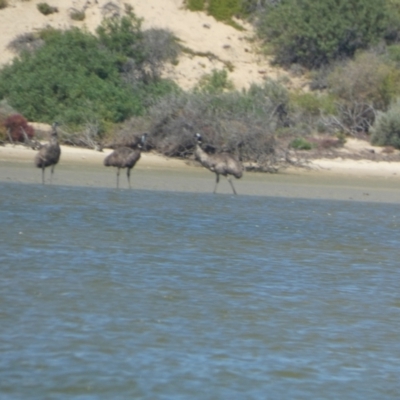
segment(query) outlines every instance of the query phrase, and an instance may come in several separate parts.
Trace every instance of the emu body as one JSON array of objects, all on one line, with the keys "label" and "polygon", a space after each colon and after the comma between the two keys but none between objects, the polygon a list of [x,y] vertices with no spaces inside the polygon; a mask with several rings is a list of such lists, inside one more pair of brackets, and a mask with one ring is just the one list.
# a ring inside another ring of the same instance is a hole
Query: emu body
[{"label": "emu body", "polygon": [[58,140],[57,127],[59,123],[55,122],[52,127],[52,131],[50,137],[49,143],[41,147],[35,158],[35,166],[42,169],[42,184],[45,184],[45,168],[51,166],[51,172],[50,183],[52,182],[53,172],[54,174],[54,169],[60,158],[61,152],[60,146]]},{"label": "emu body", "polygon": [[202,136],[198,133],[195,135],[197,142],[194,154],[196,158],[203,166],[216,174],[216,181],[213,193],[216,193],[217,187],[219,180],[220,175],[225,176],[230,184],[235,195],[237,194],[230,176],[233,176],[239,180],[242,176],[243,172],[243,168],[241,162],[232,155],[228,153],[213,154],[209,154],[204,151],[201,146],[202,142]]},{"label": "emu body", "polygon": [[116,149],[109,155],[104,159],[104,166],[109,167],[107,166],[117,167],[117,190],[119,187],[119,177],[121,168],[127,168],[127,177],[129,188],[131,188],[130,178],[130,174],[131,170],[135,165],[141,156],[141,150],[144,145],[147,135],[148,134],[144,134],[141,139],[141,142],[137,146],[137,148],[133,149],[129,147],[123,146]]}]

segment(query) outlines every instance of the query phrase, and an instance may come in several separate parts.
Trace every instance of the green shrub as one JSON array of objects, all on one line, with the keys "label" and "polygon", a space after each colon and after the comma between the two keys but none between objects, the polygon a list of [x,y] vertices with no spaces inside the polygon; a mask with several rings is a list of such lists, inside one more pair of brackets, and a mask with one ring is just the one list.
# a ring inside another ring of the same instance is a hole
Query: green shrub
[{"label": "green shrub", "polygon": [[325,123],[326,118],[332,116],[336,115],[336,104],[335,99],[332,95],[325,93],[318,93],[310,92],[306,93],[292,92],[290,96],[289,113],[288,117],[289,123],[285,125],[286,129],[290,125],[291,128],[288,133],[292,135],[294,133],[297,135],[309,135],[317,132],[329,132]]},{"label": "green shrub", "polygon": [[290,143],[290,147],[297,150],[310,150],[314,147],[312,143],[301,137],[297,137],[299,138],[296,138]]},{"label": "green shrub", "polygon": [[82,21],[84,20],[86,16],[84,11],[75,10],[75,9],[71,11],[69,15],[72,20],[78,21]]},{"label": "green shrub", "polygon": [[181,93],[182,91],[176,83],[171,80],[163,79],[159,80],[145,84],[142,82],[140,85],[136,85],[135,90],[140,98],[144,108],[152,106],[158,102],[160,98],[162,98],[168,95]]},{"label": "green shrub", "polygon": [[7,7],[8,5],[8,0],[0,0],[0,9],[3,9]]},{"label": "green shrub", "polygon": [[185,0],[186,7],[191,11],[206,11],[216,19],[227,22],[234,16],[238,16],[247,17],[256,14],[265,9],[268,4],[276,4],[280,0],[206,0]]},{"label": "green shrub", "polygon": [[245,15],[245,9],[242,0],[186,0],[186,4],[187,8],[191,11],[205,11],[219,21],[222,21],[230,25],[239,30],[243,30],[243,27],[233,20],[232,17],[236,16]]},{"label": "green shrub", "polygon": [[395,45],[391,45],[387,47],[387,50],[389,59],[397,63],[400,63],[400,45],[396,44]]},{"label": "green shrub", "polygon": [[[372,105],[377,109],[384,110],[389,104],[393,97],[397,95],[396,91],[400,89],[400,77],[396,72],[395,66],[386,62],[379,56],[371,52],[365,52],[357,55],[354,60],[339,64],[333,70],[328,77],[328,88],[330,92],[343,101],[350,102],[367,103]],[[388,82],[394,86],[389,87]]]},{"label": "green shrub", "polygon": [[273,4],[279,2],[279,0],[278,1],[272,0],[241,0],[241,11],[244,16],[255,16],[259,15],[260,12],[264,11],[267,6],[271,4]]},{"label": "green shrub", "polygon": [[111,124],[120,122],[131,116],[143,114],[146,107],[154,102],[157,97],[177,90],[177,86],[160,78],[164,60],[170,57],[177,57],[179,47],[170,32],[159,30],[150,30],[143,33],[140,28],[141,21],[131,12],[121,19],[115,18],[104,20],[99,29],[99,38],[86,31],[75,28],[63,32],[50,28],[40,31],[37,36],[42,44],[29,52],[22,50],[19,58],[14,59],[13,63],[0,70],[0,99],[6,98],[12,106],[31,120],[47,122],[58,120],[74,126],[86,124],[88,120],[94,121],[103,129]]},{"label": "green shrub", "polygon": [[260,21],[258,32],[262,39],[271,41],[274,48],[277,62],[284,64],[298,63],[310,67],[318,67],[339,58],[352,56],[359,49],[365,48],[385,37],[388,24],[388,13],[385,0],[284,0],[274,7],[269,7]]},{"label": "green shrub", "polygon": [[142,80],[147,81],[155,81],[160,78],[165,62],[169,61],[176,65],[178,62],[178,57],[181,49],[177,39],[171,31],[164,29],[151,28],[143,32],[142,40],[141,44],[144,58],[141,64],[136,66],[136,69],[140,69]]},{"label": "green shrub", "polygon": [[205,7],[205,0],[187,0],[186,3],[187,8],[191,11],[203,11]]},{"label": "green shrub", "polygon": [[9,136],[7,130],[9,129],[5,126],[5,122],[8,117],[13,114],[17,114],[17,112],[9,105],[7,101],[3,99],[3,100],[0,101],[0,142],[4,142],[9,140]]},{"label": "green shrub", "polygon": [[118,122],[131,115],[143,112],[143,107],[139,98],[123,85],[118,72],[116,57],[106,49],[99,47],[97,37],[76,28],[63,32],[53,30],[45,32],[45,44],[34,53],[24,53],[10,65],[3,68],[0,72],[0,98],[7,98],[10,104],[24,114],[28,119],[50,123],[55,120],[61,120],[65,123],[79,124],[86,122],[87,115],[96,114],[100,120]]},{"label": "green shrub", "polygon": [[208,10],[209,14],[213,16],[216,20],[223,21],[229,21],[232,17],[236,15],[241,11],[240,0],[208,0]]},{"label": "green shrub", "polygon": [[372,144],[380,146],[392,146],[400,150],[400,99],[399,99],[391,105],[386,113],[382,112],[378,113],[376,120],[372,129],[371,142]]},{"label": "green shrub", "polygon": [[51,6],[47,3],[38,3],[37,5],[37,9],[44,15],[50,15],[50,14],[58,12],[58,8],[56,7]]},{"label": "green shrub", "polygon": [[228,79],[228,72],[224,69],[219,71],[215,69],[209,74],[206,74],[201,78],[197,87],[195,90],[208,93],[213,94],[221,93],[228,90],[233,90],[234,86],[231,80]]},{"label": "green shrub", "polygon": [[291,106],[298,108],[302,112],[311,116],[319,116],[322,114],[336,114],[336,108],[335,104],[334,97],[328,94],[304,93],[299,93],[293,92],[290,97]]},{"label": "green shrub", "polygon": [[141,42],[143,35],[141,28],[142,20],[131,12],[121,18],[117,16],[104,19],[101,24],[96,30],[98,36],[101,44],[111,51],[119,56],[123,63],[128,58],[134,59],[136,63],[142,63],[144,59],[143,48]]},{"label": "green shrub", "polygon": [[400,72],[394,64],[371,52],[365,52],[357,55],[354,60],[350,60],[337,65],[328,76],[327,80],[329,92],[336,98],[339,118],[342,126],[349,133],[360,131],[368,132],[369,128],[374,122],[376,110],[380,110],[385,111],[392,100],[400,95]]},{"label": "green shrub", "polygon": [[387,30],[385,36],[386,41],[389,43],[398,43],[400,38],[400,2],[397,0],[387,0],[389,19],[387,26]]}]

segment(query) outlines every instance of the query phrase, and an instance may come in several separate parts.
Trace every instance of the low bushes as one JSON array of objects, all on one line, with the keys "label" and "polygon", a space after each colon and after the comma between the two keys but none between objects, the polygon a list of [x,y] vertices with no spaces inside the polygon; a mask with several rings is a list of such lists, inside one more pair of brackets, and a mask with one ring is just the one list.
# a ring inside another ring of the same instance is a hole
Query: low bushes
[{"label": "low bushes", "polygon": [[214,93],[198,91],[187,93],[182,92],[162,99],[153,107],[149,110],[150,132],[149,146],[161,153],[169,156],[186,157],[192,154],[195,144],[194,133],[201,132],[208,151],[213,152],[227,151],[239,155],[242,160],[255,163],[260,170],[271,170],[286,157],[286,149],[281,149],[276,141],[275,132],[285,124],[289,99],[286,89],[278,83],[273,81],[268,81],[262,86],[253,85],[250,89],[240,92],[235,91]]},{"label": "low bushes", "polygon": [[28,124],[28,122],[22,115],[18,114],[12,114],[5,119],[3,124],[7,131],[7,133],[13,142],[24,142],[26,137],[30,140],[34,135],[34,130],[32,126]]},{"label": "low bushes", "polygon": [[385,111],[393,99],[400,95],[400,72],[394,63],[383,56],[371,51],[358,54],[353,60],[348,60],[338,64],[332,68],[326,79],[328,92],[332,95],[335,100],[337,118],[331,118],[332,124],[337,129],[352,135],[358,132],[367,133],[374,122],[377,111]]},{"label": "low bushes", "polygon": [[341,58],[353,56],[358,49],[364,49],[384,38],[389,26],[389,14],[386,0],[284,0],[273,6],[267,7],[266,12],[261,16],[258,27],[259,34],[262,39],[271,43],[274,49],[275,60],[284,65],[298,63],[311,68],[319,67]]},{"label": "low bushes", "polygon": [[112,124],[119,123],[132,116],[143,114],[146,107],[154,102],[155,98],[175,89],[176,86],[160,78],[163,65],[166,60],[177,56],[179,49],[171,33],[160,30],[141,31],[141,20],[130,12],[122,18],[116,17],[104,20],[97,32],[98,36],[93,35],[86,31],[75,28],[65,31],[60,31],[50,28],[41,31],[38,36],[26,36],[14,43],[14,47],[21,50],[19,57],[0,71],[0,98],[6,98],[10,104],[30,120],[52,123],[55,119],[76,129],[90,121],[97,121],[101,133]]},{"label": "low bushes", "polygon": [[297,150],[310,150],[314,147],[313,143],[310,142],[304,138],[300,137],[299,137],[290,142],[290,147]]},{"label": "low bushes", "polygon": [[86,16],[84,11],[81,11],[76,9],[72,9],[69,14],[70,18],[75,21],[81,21],[85,20]]},{"label": "low bushes", "polygon": [[395,148],[400,149],[400,98],[391,105],[386,113],[380,111],[377,116],[376,121],[372,129],[371,142],[372,143],[379,146],[392,146]]},{"label": "low bushes", "polygon": [[188,9],[192,11],[205,11],[219,21],[223,21],[239,30],[243,29],[241,25],[240,25],[231,18],[237,16],[244,15],[246,10],[243,0],[186,0],[185,2]]},{"label": "low bushes", "polygon": [[38,3],[37,5],[37,9],[44,15],[50,15],[50,14],[58,12],[58,8],[53,6],[51,6],[47,3]]}]

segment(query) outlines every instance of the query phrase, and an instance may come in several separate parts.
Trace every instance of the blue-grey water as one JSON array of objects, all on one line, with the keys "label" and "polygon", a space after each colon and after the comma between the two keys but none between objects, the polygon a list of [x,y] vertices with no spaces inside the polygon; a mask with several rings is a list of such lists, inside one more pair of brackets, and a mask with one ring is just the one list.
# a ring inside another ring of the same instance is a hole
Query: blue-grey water
[{"label": "blue-grey water", "polygon": [[400,395],[400,250],[400,206],[395,204],[164,192],[15,184],[0,183],[0,399],[13,399],[370,399],[398,399]]}]

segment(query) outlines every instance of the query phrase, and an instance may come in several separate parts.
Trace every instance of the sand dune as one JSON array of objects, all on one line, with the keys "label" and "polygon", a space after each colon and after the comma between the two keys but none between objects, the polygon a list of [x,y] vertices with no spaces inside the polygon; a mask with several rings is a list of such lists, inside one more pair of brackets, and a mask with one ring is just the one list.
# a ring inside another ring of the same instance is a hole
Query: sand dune
[{"label": "sand dune", "polygon": [[[261,83],[266,77],[275,78],[287,75],[283,70],[272,67],[267,59],[257,53],[252,44],[254,37],[254,32],[250,25],[240,21],[245,30],[239,31],[230,26],[217,21],[212,17],[202,12],[191,12],[184,9],[183,0],[111,0],[49,0],[48,5],[57,6],[59,12],[46,16],[37,11],[37,4],[43,0],[9,0],[10,6],[0,11],[0,24],[1,28],[0,43],[0,65],[10,62],[15,55],[7,47],[11,40],[20,35],[27,32],[33,32],[48,26],[64,29],[74,26],[85,27],[92,33],[100,23],[103,17],[117,10],[124,10],[124,4],[132,5],[137,16],[143,19],[143,29],[160,28],[167,29],[173,32],[183,45],[196,52],[208,53],[213,54],[215,58],[210,57],[182,54],[177,65],[169,65],[164,72],[165,76],[172,78],[184,89],[190,88],[196,84],[201,76],[215,69],[222,69],[225,62],[229,62],[233,67],[233,71],[229,73],[229,77],[238,89],[249,86],[252,82]],[[81,22],[73,21],[69,16],[72,9],[85,10],[86,19]],[[300,81],[293,80],[294,84],[300,84]]]}]

